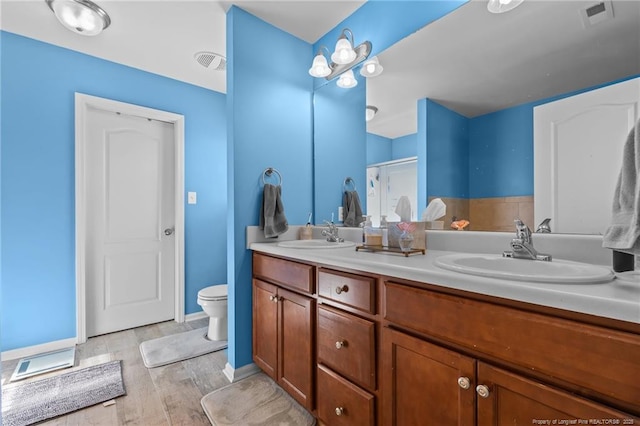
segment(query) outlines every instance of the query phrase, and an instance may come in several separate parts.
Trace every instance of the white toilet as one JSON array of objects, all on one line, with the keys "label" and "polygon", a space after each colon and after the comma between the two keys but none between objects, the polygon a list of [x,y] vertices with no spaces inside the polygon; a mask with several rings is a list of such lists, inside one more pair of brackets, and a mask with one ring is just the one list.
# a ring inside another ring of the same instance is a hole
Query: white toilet
[{"label": "white toilet", "polygon": [[210,317],[207,337],[211,340],[216,341],[227,340],[227,298],[228,284],[217,285],[204,288],[198,292],[198,297],[197,302],[203,309],[206,314]]}]

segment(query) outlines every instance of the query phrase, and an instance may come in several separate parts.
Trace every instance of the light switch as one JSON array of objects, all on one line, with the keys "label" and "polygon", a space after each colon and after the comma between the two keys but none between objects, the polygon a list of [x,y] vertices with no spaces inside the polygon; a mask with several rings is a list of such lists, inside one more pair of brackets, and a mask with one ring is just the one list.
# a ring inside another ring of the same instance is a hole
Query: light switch
[{"label": "light switch", "polygon": [[188,192],[188,204],[196,204],[197,202],[197,193],[195,192]]}]

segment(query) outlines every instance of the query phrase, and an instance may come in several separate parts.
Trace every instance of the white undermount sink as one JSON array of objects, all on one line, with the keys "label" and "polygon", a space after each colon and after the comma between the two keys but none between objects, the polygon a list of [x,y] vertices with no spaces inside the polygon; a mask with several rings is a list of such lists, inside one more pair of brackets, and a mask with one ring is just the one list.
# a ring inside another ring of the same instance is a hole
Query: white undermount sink
[{"label": "white undermount sink", "polygon": [[564,260],[542,261],[502,257],[501,255],[460,253],[442,256],[433,261],[435,265],[441,268],[460,273],[511,280],[564,284],[591,284],[611,281],[615,276],[611,270],[605,267]]},{"label": "white undermount sink", "polygon": [[325,239],[313,239],[309,240],[299,240],[283,241],[276,244],[280,247],[287,248],[312,249],[325,249],[342,248],[351,247],[355,246],[355,243],[350,241],[338,242],[330,242]]}]

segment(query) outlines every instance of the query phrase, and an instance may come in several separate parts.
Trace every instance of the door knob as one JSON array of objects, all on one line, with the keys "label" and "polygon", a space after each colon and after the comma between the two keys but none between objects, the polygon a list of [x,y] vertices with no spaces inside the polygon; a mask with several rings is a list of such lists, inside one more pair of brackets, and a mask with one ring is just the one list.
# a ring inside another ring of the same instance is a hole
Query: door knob
[{"label": "door knob", "polygon": [[167,236],[169,236],[173,234],[174,230],[174,228],[167,228],[164,230],[164,234]]}]

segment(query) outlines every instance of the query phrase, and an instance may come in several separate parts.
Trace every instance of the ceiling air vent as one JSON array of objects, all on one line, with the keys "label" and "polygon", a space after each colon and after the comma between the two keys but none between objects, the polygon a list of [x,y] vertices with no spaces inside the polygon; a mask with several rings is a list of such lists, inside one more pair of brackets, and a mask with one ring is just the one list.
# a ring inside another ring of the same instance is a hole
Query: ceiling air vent
[{"label": "ceiling air vent", "polygon": [[197,62],[204,67],[216,71],[222,71],[226,69],[226,58],[223,56],[213,52],[203,51],[195,54],[194,56]]},{"label": "ceiling air vent", "polygon": [[604,0],[585,8],[580,11],[584,27],[587,28],[594,25],[599,23],[613,18],[613,10],[612,5],[610,0]]}]

